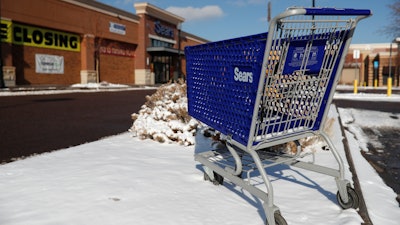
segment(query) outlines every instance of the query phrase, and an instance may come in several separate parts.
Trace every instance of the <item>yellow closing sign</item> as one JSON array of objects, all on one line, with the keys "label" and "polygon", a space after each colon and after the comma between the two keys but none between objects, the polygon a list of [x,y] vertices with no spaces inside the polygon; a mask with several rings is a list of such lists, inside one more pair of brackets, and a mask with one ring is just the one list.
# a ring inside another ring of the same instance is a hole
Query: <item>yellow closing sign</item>
[{"label": "yellow closing sign", "polygon": [[6,42],[11,43],[12,41],[12,33],[11,28],[12,22],[7,20],[1,20],[0,31],[0,37],[2,42]]},{"label": "yellow closing sign", "polygon": [[37,47],[57,49],[61,50],[76,51],[80,52],[80,37],[79,35],[56,31],[48,29],[34,27],[15,23],[5,20],[1,20],[0,32],[1,41],[21,45],[32,46]]}]

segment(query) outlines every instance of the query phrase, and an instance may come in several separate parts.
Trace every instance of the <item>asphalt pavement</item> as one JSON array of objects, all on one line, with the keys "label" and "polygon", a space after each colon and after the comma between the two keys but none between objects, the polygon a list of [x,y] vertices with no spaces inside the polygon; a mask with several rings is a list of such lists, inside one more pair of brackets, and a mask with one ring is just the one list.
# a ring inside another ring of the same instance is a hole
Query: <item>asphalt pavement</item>
[{"label": "asphalt pavement", "polygon": [[[368,152],[361,152],[364,157],[376,171],[388,186],[392,188],[398,195],[397,200],[400,205],[400,142],[398,137],[400,130],[396,128],[384,127],[380,127],[375,129],[371,129],[364,126],[363,131],[369,140],[375,140],[382,144],[382,146],[376,147],[373,141],[368,144]],[[349,99],[334,99],[333,103],[338,107],[343,108],[351,108],[376,111],[393,113],[392,118],[395,119],[400,119],[397,115],[400,115],[400,106],[398,102],[382,101],[372,104],[368,101],[356,101]],[[376,89],[366,88],[360,93],[365,93],[386,94],[386,89]],[[398,88],[393,90],[392,94],[400,94],[400,90]],[[352,92],[351,88],[346,90],[339,90],[339,92]]]},{"label": "asphalt pavement", "polygon": [[9,162],[18,158],[65,148],[97,140],[104,137],[117,134],[128,131],[132,124],[131,114],[137,112],[145,102],[145,96],[150,95],[156,91],[155,89],[147,89],[143,90],[105,91],[100,92],[39,95],[9,96],[0,96],[0,162]]}]

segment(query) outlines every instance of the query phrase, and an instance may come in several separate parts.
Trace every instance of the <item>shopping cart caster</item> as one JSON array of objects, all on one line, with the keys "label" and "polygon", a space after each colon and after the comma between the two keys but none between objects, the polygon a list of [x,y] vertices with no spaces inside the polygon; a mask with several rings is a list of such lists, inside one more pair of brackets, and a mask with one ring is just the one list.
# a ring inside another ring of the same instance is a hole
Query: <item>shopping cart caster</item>
[{"label": "shopping cart caster", "polygon": [[348,202],[343,202],[343,201],[340,195],[339,190],[336,195],[338,203],[343,209],[347,209],[352,208],[357,209],[359,206],[359,197],[358,195],[353,188],[349,187],[347,187],[347,192],[349,197]]},{"label": "shopping cart caster", "polygon": [[205,171],[204,174],[204,180],[207,181],[211,181],[211,179],[207,173]]},{"label": "shopping cart caster", "polygon": [[[275,212],[274,215],[275,221],[275,225],[287,225],[287,223],[285,219],[283,217],[279,212]],[[268,220],[266,220],[266,225],[271,225],[268,222]]]},{"label": "shopping cart caster", "polygon": [[209,181],[213,183],[215,185],[222,185],[224,180],[224,177],[215,172],[213,172],[213,178],[211,178],[205,171],[204,173],[204,179],[205,181]]}]

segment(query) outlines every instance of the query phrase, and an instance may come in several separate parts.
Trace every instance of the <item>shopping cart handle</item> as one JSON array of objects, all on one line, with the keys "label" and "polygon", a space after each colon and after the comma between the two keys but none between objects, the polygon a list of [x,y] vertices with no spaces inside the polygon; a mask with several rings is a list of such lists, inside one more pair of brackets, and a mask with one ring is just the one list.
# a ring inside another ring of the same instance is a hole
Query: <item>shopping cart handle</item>
[{"label": "shopping cart handle", "polygon": [[372,14],[371,10],[365,9],[360,9],[342,8],[343,9],[335,8],[305,8],[306,12],[306,15],[354,15],[367,16],[372,15]]}]

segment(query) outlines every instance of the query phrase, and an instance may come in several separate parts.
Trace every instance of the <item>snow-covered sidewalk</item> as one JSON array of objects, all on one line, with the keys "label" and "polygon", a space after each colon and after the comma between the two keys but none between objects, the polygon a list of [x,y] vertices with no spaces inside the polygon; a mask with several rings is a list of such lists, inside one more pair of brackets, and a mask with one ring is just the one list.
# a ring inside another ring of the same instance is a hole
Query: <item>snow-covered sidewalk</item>
[{"label": "snow-covered sidewalk", "polygon": [[35,95],[45,95],[58,94],[79,93],[102,92],[124,91],[131,90],[138,90],[157,89],[157,86],[135,86],[135,87],[122,84],[116,84],[105,82],[99,83],[75,84],[65,87],[55,87],[51,86],[47,87],[40,87],[42,86],[37,87],[33,86],[21,87],[16,87],[0,89],[0,96],[14,96]]},{"label": "snow-covered sidewalk", "polygon": [[[365,110],[339,108],[340,116],[343,124],[346,128],[346,137],[348,141],[355,167],[364,197],[366,205],[368,209],[369,216],[374,225],[394,224],[399,224],[400,218],[400,208],[399,203],[395,200],[397,195],[392,188],[388,187],[370,164],[365,159],[360,152],[363,151],[368,152],[368,143],[375,142],[377,140],[369,140],[362,130],[361,127],[368,127],[373,129],[385,127],[390,128],[400,128],[400,120],[398,118],[399,114]],[[386,151],[382,145],[383,151]]]},{"label": "snow-covered sidewalk", "polygon": [[[261,202],[247,192],[227,181],[223,186],[215,186],[208,182],[203,181],[203,173],[201,167],[193,158],[195,148],[210,148],[210,142],[201,135],[196,138],[197,146],[186,147],[174,144],[161,144],[154,141],[135,138],[128,132],[94,142],[29,158],[0,166],[0,225],[49,224],[95,224],[99,225],[120,224],[150,225],[155,224],[264,224],[265,218]],[[275,200],[288,224],[331,224],[340,225],[361,224],[362,220],[355,209],[342,210],[336,203],[336,184],[332,177],[282,165],[269,170],[275,193]],[[364,192],[370,214],[375,225],[397,225],[400,220],[400,211],[389,188],[383,184],[379,177],[358,153],[358,143],[348,135],[351,144],[353,156],[363,187],[369,190]],[[338,113],[331,109],[330,116],[335,118],[333,140],[342,155],[344,155],[341,133],[337,118]],[[317,163],[335,167],[335,162],[330,151],[318,151],[316,155]],[[351,173],[346,170],[346,177],[351,180]]]}]

